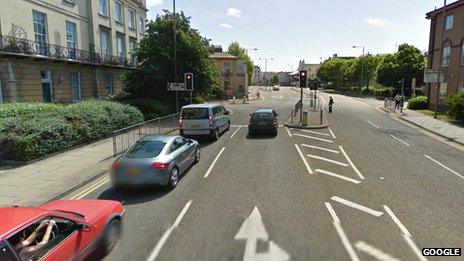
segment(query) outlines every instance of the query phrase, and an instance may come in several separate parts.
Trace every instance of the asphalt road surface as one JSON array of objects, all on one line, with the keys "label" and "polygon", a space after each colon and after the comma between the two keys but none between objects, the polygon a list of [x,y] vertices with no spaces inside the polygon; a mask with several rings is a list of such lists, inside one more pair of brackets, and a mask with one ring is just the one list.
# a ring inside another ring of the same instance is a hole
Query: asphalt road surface
[{"label": "asphalt road surface", "polygon": [[[279,114],[279,124],[285,124],[300,93],[284,86],[278,91],[261,91],[265,99],[247,104],[227,105],[234,112],[231,116],[232,128],[213,143],[201,139],[203,158],[186,173],[173,191],[158,188],[129,190],[122,192],[113,191],[107,175],[68,196],[120,200],[126,208],[123,237],[105,260],[427,260],[421,254],[422,247],[464,247],[464,205],[463,201],[464,181],[464,151],[436,140],[394,119],[377,109],[382,103],[378,101],[333,95],[335,102],[334,113],[329,117],[330,128],[317,130],[297,130],[280,127],[277,137],[269,136],[248,137],[247,124],[251,111],[260,108],[274,108]],[[459,260],[459,257],[447,257],[442,260]],[[428,256],[428,260],[440,260]]]}]

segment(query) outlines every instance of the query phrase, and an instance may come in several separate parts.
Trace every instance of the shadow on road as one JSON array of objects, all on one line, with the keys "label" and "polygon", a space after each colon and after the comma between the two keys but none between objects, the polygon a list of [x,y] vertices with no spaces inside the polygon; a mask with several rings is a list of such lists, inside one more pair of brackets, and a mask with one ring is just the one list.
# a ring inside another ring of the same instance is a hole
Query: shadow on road
[{"label": "shadow on road", "polygon": [[146,202],[158,199],[164,196],[170,192],[170,189],[162,187],[142,188],[115,189],[114,187],[110,187],[99,195],[98,199],[114,200],[119,201],[124,205],[132,205]]},{"label": "shadow on road", "polygon": [[277,135],[273,133],[264,133],[254,134],[250,135],[249,132],[246,137],[246,139],[252,139],[250,140],[257,139],[273,139],[277,137]]}]

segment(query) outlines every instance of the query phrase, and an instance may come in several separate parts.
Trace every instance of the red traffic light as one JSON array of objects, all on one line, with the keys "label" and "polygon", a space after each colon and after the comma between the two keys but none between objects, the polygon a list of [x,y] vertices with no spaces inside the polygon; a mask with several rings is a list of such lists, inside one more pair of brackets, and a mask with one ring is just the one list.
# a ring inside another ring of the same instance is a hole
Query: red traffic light
[{"label": "red traffic light", "polygon": [[187,75],[187,79],[190,80],[191,79],[191,75]]},{"label": "red traffic light", "polygon": [[300,75],[304,77],[305,76],[305,72],[300,72]]}]

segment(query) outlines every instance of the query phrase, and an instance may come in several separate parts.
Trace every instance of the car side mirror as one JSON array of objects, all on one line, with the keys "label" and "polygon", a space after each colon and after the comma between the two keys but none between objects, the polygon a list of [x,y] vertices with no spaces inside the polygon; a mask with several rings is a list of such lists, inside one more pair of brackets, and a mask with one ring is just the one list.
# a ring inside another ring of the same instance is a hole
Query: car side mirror
[{"label": "car side mirror", "polygon": [[230,115],[230,112],[229,111],[225,111],[225,115]]},{"label": "car side mirror", "polygon": [[92,227],[88,224],[83,223],[80,223],[76,224],[76,229],[80,231],[89,232],[90,232],[91,228]]},{"label": "car side mirror", "polygon": [[193,142],[192,140],[187,140],[187,142],[190,146]]}]

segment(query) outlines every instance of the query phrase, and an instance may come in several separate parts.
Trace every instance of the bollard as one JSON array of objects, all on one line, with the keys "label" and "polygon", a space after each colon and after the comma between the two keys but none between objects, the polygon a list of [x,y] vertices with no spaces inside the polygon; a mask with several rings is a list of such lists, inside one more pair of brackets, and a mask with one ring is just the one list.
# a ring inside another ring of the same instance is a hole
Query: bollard
[{"label": "bollard", "polygon": [[234,95],[233,98],[232,104],[235,104],[236,103],[236,99]]},{"label": "bollard", "polygon": [[243,100],[243,104],[246,104],[246,97],[244,95]]},{"label": "bollard", "polygon": [[323,111],[321,108],[320,115],[320,123],[322,126],[323,122]]}]

